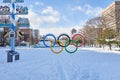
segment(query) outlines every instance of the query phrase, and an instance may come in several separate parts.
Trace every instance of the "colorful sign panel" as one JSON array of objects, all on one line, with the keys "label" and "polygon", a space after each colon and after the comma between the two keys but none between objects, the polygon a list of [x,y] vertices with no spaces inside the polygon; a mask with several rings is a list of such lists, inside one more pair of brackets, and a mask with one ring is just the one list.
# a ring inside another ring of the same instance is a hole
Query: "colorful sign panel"
[{"label": "colorful sign panel", "polygon": [[[12,0],[3,0],[3,3],[12,3]],[[15,3],[20,3],[24,2],[24,0],[15,0]]]},{"label": "colorful sign panel", "polygon": [[19,18],[17,21],[17,25],[15,26],[20,27],[29,27],[30,25],[28,18]]}]

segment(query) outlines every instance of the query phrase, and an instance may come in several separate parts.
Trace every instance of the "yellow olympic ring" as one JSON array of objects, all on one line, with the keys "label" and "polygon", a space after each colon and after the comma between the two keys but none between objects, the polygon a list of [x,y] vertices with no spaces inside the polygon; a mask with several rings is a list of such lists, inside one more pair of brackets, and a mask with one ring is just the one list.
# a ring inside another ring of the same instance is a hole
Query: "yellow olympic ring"
[{"label": "yellow olympic ring", "polygon": [[[53,42],[51,42],[50,47],[51,51],[56,54],[58,54],[62,52],[64,48],[65,47],[61,47],[60,51],[56,52],[57,51],[54,51],[52,47],[54,46],[51,46],[55,43]],[[58,40],[55,41],[59,43],[63,46],[64,46],[64,43],[62,41]]]}]

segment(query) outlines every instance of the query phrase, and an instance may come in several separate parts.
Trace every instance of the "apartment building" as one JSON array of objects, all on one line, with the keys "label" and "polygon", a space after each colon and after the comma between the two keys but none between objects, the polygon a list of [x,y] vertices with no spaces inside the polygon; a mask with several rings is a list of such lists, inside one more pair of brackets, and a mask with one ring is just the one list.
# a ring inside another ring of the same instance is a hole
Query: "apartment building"
[{"label": "apartment building", "polygon": [[107,8],[103,10],[102,15],[103,19],[105,23],[104,23],[106,28],[108,28],[108,27],[116,30],[116,32],[120,32],[120,1],[116,1],[114,2],[107,7]]}]

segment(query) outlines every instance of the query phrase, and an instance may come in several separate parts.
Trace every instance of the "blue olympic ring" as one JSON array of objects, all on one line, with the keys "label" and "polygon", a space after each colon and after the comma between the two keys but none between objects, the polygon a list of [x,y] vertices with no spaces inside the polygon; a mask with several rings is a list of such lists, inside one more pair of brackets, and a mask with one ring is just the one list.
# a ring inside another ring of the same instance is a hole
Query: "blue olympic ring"
[{"label": "blue olympic ring", "polygon": [[55,41],[52,46],[55,46],[56,42],[56,37],[52,34],[48,34],[44,36],[43,43],[45,46],[46,47],[51,47],[49,46],[45,43],[46,38],[49,36],[53,37]]}]

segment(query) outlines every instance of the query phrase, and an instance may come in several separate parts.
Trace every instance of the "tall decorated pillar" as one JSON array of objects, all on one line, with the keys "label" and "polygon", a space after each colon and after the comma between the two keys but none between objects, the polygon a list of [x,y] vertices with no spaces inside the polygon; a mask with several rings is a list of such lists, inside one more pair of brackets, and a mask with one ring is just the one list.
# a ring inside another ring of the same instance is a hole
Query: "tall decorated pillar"
[{"label": "tall decorated pillar", "polygon": [[[13,62],[13,59],[18,60],[20,59],[20,56],[18,52],[16,50],[15,52],[15,47],[16,41],[15,43],[16,36],[18,36],[17,32],[18,33],[16,30],[16,26],[17,28],[22,27],[29,27],[30,25],[29,24],[29,20],[26,18],[19,18],[16,22],[15,16],[18,15],[24,15],[28,14],[28,8],[27,7],[19,6],[16,7],[15,3],[22,3],[25,1],[23,0],[3,0],[3,3],[10,3],[11,5],[11,9],[13,10],[10,10],[10,7],[6,6],[8,8],[7,11],[0,11],[0,15],[11,15],[11,20],[12,18],[11,23],[4,22],[0,22],[0,27],[10,27],[11,29],[10,33],[9,31],[9,36],[10,42],[11,50],[7,51],[7,62]],[[14,57],[16,58],[13,58]]]}]

